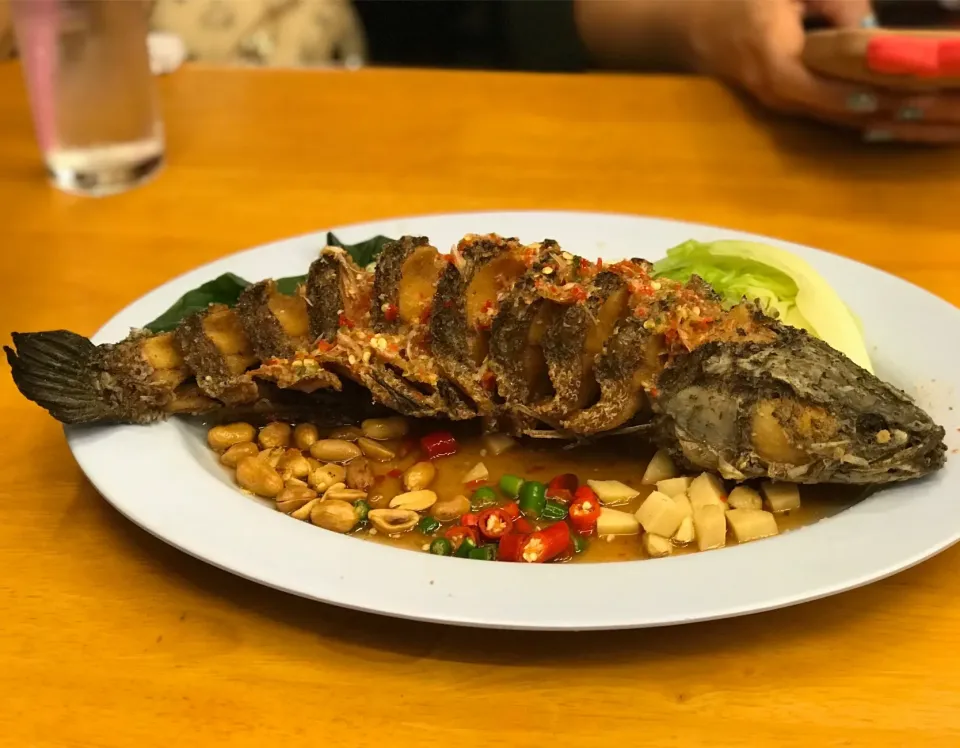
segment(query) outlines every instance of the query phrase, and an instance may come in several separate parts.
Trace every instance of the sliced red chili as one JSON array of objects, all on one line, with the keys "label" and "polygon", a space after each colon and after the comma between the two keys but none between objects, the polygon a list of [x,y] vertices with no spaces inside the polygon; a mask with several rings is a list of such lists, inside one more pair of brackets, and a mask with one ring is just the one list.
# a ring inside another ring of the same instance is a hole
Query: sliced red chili
[{"label": "sliced red chili", "polygon": [[477,526],[478,520],[478,514],[472,512],[468,512],[461,516],[460,521],[461,526],[468,527],[472,528]]},{"label": "sliced red chili", "polygon": [[478,533],[474,527],[455,526],[445,530],[444,537],[450,541],[454,550],[458,549],[464,539],[469,538],[476,546],[478,543]]},{"label": "sliced red chili", "polygon": [[395,321],[399,316],[399,309],[397,305],[393,304],[387,304],[383,311],[385,320],[389,322]]},{"label": "sliced red chili", "polygon": [[490,539],[498,539],[510,533],[513,527],[513,521],[509,515],[501,508],[493,508],[482,511],[479,515],[477,522],[477,527],[483,536]]},{"label": "sliced red chili", "polygon": [[573,493],[565,489],[557,489],[551,494],[547,494],[550,499],[560,502],[566,505],[572,502],[574,499]]},{"label": "sliced red chili", "polygon": [[334,347],[331,343],[325,340],[321,339],[316,342],[316,350],[321,353],[325,353]]},{"label": "sliced red chili", "polygon": [[452,455],[457,452],[458,446],[455,438],[450,432],[444,431],[438,431],[421,437],[420,442],[423,449],[428,459],[432,460],[441,457]]},{"label": "sliced red chili", "polygon": [[514,529],[516,533],[528,534],[533,533],[535,529],[532,523],[524,517],[519,517],[514,520]]},{"label": "sliced red chili", "polygon": [[565,522],[557,522],[546,529],[531,534],[521,546],[519,561],[529,563],[542,563],[558,557],[571,547],[571,537],[569,527]]},{"label": "sliced red chili", "polygon": [[564,498],[568,501],[572,498],[572,494],[577,490],[579,483],[577,476],[571,473],[556,475],[547,485],[546,494],[546,498]]},{"label": "sliced red chili", "polygon": [[520,518],[520,509],[518,503],[513,501],[505,503],[501,508],[512,520],[516,521],[519,516]]},{"label": "sliced red chili", "polygon": [[594,533],[601,510],[601,504],[595,492],[588,486],[583,486],[577,489],[573,503],[569,507],[568,514],[569,520],[575,531],[582,535],[588,535]]},{"label": "sliced red chili", "polygon": [[519,562],[521,550],[527,540],[528,535],[514,532],[504,536],[500,540],[498,545],[497,556],[497,561],[515,562]]},{"label": "sliced red chili", "polygon": [[355,327],[355,323],[351,320],[344,314],[340,313],[338,320],[339,326],[346,327],[351,329]]},{"label": "sliced red chili", "polygon": [[403,475],[403,471],[396,469],[391,469],[386,475],[392,478],[398,478]]},{"label": "sliced red chili", "polygon": [[465,488],[471,493],[480,487],[486,484],[486,481],[482,479],[478,479],[465,484]]}]

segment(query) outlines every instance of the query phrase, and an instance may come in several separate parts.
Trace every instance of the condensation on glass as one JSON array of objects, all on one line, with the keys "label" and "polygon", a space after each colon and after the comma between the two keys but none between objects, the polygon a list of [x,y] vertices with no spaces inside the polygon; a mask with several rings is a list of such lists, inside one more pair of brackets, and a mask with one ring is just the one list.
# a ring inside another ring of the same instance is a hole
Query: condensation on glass
[{"label": "condensation on glass", "polygon": [[20,54],[27,83],[38,141],[51,179],[61,190],[88,195],[107,195],[125,190],[149,179],[162,166],[164,149],[163,129],[147,51],[148,4],[133,0],[13,0],[12,6]]}]

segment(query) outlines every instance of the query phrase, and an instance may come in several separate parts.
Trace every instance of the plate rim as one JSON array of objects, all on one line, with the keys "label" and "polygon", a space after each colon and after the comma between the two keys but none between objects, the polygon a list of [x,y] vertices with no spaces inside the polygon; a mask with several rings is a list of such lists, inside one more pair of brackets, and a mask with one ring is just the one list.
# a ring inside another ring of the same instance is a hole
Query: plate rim
[{"label": "plate rim", "polygon": [[[621,616],[618,620],[581,619],[573,626],[560,617],[505,619],[496,615],[480,616],[475,613],[457,616],[452,610],[417,611],[408,605],[366,604],[348,595],[319,595],[300,586],[223,560],[223,555],[195,547],[191,539],[181,544],[167,532],[157,529],[151,512],[136,511],[137,505],[117,496],[120,491],[99,465],[96,453],[117,448],[115,444],[100,445],[101,439],[90,434],[104,433],[104,428],[66,429],[67,439],[81,469],[105,499],[130,521],[163,541],[200,560],[254,582],[306,598],[366,612],[432,622],[492,628],[540,630],[598,630],[658,626],[705,621],[766,611],[826,597],[880,580],[925,561],[960,540],[960,520],[938,540],[897,561],[835,583],[822,585],[805,593],[770,597],[765,604],[733,605],[686,616],[662,618],[649,615],[642,621]],[[100,339],[114,328],[141,305],[168,295],[183,293],[177,287],[244,258],[314,240],[329,231],[341,234],[363,231],[382,231],[378,227],[401,223],[445,221],[462,221],[468,218],[494,217],[533,221],[562,217],[578,221],[615,220],[662,225],[696,233],[718,233],[734,238],[764,242],[803,254],[810,253],[824,262],[846,264],[883,278],[886,283],[922,292],[928,303],[939,303],[956,313],[955,306],[929,291],[877,267],[846,257],[773,237],[717,226],[669,218],[612,212],[549,210],[481,210],[393,217],[372,221],[363,221],[280,239],[239,251],[179,274],[125,306],[103,325],[92,338]],[[569,582],[597,574],[583,570],[642,565],[652,570],[639,576],[657,576],[654,566],[665,563],[674,564],[676,572],[691,559],[707,559],[715,556],[709,553],[641,561],[567,566],[467,565],[456,575],[476,579],[478,574],[493,578],[527,574],[530,579]],[[330,548],[348,542],[371,550],[359,552],[373,559],[384,551],[394,557],[398,550],[372,543],[358,543],[356,539],[325,533]],[[428,575],[442,575],[438,564],[463,563],[461,559],[446,559],[408,552],[402,555],[432,562]],[[723,558],[731,558],[739,552],[752,555],[769,540],[723,549]],[[318,529],[296,523],[271,511],[268,516],[291,525],[284,534],[294,536],[301,529],[316,534]],[[140,426],[109,427],[116,436],[107,442],[124,442],[121,433],[144,434],[150,430]],[[947,481],[947,469],[938,475],[908,484],[913,487]],[[833,518],[797,532],[801,533],[856,513],[856,507]],[[252,502],[244,502],[233,487],[226,486],[224,491],[244,505],[261,509]],[[787,542],[796,543],[797,533],[789,533],[775,539],[778,546]],[[177,428],[171,421],[158,426]],[[711,565],[727,566],[731,564],[715,561]],[[402,562],[403,567],[417,566]],[[669,247],[661,246],[660,254]]]}]

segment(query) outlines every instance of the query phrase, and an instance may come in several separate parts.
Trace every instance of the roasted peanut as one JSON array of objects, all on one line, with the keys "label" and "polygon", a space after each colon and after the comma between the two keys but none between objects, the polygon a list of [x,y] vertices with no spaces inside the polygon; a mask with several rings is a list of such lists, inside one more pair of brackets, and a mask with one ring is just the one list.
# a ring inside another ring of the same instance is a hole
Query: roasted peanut
[{"label": "roasted peanut", "polygon": [[399,494],[389,501],[389,506],[392,509],[403,509],[417,511],[423,511],[433,506],[437,501],[437,497],[436,493],[430,490],[418,490]]},{"label": "roasted peanut", "polygon": [[361,426],[361,430],[364,436],[370,439],[378,440],[395,439],[403,437],[408,433],[409,429],[408,423],[404,418],[398,417],[392,417],[383,419],[369,419],[362,422]]},{"label": "roasted peanut", "polygon": [[324,494],[324,500],[339,500],[351,502],[366,498],[367,494],[365,491],[343,487],[338,489],[330,488]]},{"label": "roasted peanut", "polygon": [[317,427],[310,423],[301,423],[296,426],[293,433],[293,437],[294,445],[299,449],[304,451],[309,450],[310,446],[319,439]]},{"label": "roasted peanut", "polygon": [[280,459],[277,466],[278,470],[285,479],[290,478],[303,478],[310,474],[310,466],[306,459],[298,449],[287,449]]},{"label": "roasted peanut", "polygon": [[364,455],[379,462],[384,462],[394,459],[396,455],[394,451],[376,441],[365,437],[358,439],[357,443]]},{"label": "roasted peanut", "polygon": [[372,509],[367,516],[377,530],[389,535],[398,534],[414,529],[419,520],[419,515],[415,511],[404,509]]},{"label": "roasted peanut", "polygon": [[330,439],[325,439],[316,441],[310,448],[310,454],[316,459],[329,462],[347,462],[361,455],[361,451],[358,446],[350,442],[344,440]]},{"label": "roasted peanut", "polygon": [[367,492],[374,485],[375,477],[367,458],[357,458],[348,463],[346,467],[346,476],[345,481],[348,486],[353,489],[359,489]]},{"label": "roasted peanut", "polygon": [[332,499],[317,503],[311,508],[310,517],[312,524],[331,531],[345,533],[353,529],[358,521],[358,516],[355,508],[347,501]]},{"label": "roasted peanut", "polygon": [[355,442],[362,434],[361,430],[355,426],[341,426],[333,429],[329,434],[328,438],[333,439]]},{"label": "roasted peanut", "polygon": [[318,469],[324,467],[324,463],[322,463],[314,458],[309,456],[305,456],[305,459],[307,459],[311,472]]},{"label": "roasted peanut", "polygon": [[294,478],[286,478],[284,481],[285,487],[289,488],[293,488],[306,487],[307,485],[306,481],[302,479]]},{"label": "roasted peanut", "polygon": [[469,500],[466,496],[458,495],[452,498],[439,501],[431,507],[430,514],[436,519],[440,521],[449,521],[458,519],[471,510],[471,505]]},{"label": "roasted peanut", "polygon": [[210,429],[207,436],[209,446],[217,451],[223,451],[233,445],[252,441],[256,435],[256,431],[253,425],[243,422],[234,423],[216,426]]},{"label": "roasted peanut", "polygon": [[274,422],[268,424],[261,429],[258,438],[260,446],[265,449],[270,449],[278,447],[288,447],[291,442],[292,429],[289,424],[278,422]]},{"label": "roasted peanut", "polygon": [[241,459],[247,457],[256,457],[259,451],[257,446],[252,442],[243,442],[230,446],[222,455],[219,461],[223,464],[235,468]]},{"label": "roasted peanut", "polygon": [[276,508],[283,513],[290,514],[300,509],[313,500],[314,499],[302,498],[300,499],[293,499],[277,502]]},{"label": "roasted peanut", "polygon": [[286,451],[284,448],[280,447],[269,449],[265,449],[257,455],[257,459],[275,469],[284,455]]},{"label": "roasted peanut", "polygon": [[317,493],[305,485],[303,486],[287,486],[277,495],[276,500],[279,503],[284,501],[297,500],[301,499],[306,500],[317,498]]},{"label": "roasted peanut", "polygon": [[346,490],[346,485],[342,482],[338,482],[328,487],[323,493],[325,497],[331,491],[335,492],[341,490]]},{"label": "roasted peanut", "polygon": [[418,491],[427,488],[433,481],[436,475],[436,467],[430,462],[418,462],[406,470],[403,475],[403,481],[405,488],[409,491]]},{"label": "roasted peanut", "polygon": [[326,490],[331,486],[344,480],[346,472],[344,467],[336,464],[329,464],[311,472],[308,477],[308,483],[311,488],[321,493]]},{"label": "roasted peanut", "polygon": [[236,477],[240,486],[259,496],[270,498],[276,497],[284,488],[283,481],[275,469],[256,457],[246,457],[237,464]]},{"label": "roasted peanut", "polygon": [[307,521],[310,517],[312,509],[323,502],[319,499],[312,499],[298,509],[292,512],[290,516],[302,521]]}]

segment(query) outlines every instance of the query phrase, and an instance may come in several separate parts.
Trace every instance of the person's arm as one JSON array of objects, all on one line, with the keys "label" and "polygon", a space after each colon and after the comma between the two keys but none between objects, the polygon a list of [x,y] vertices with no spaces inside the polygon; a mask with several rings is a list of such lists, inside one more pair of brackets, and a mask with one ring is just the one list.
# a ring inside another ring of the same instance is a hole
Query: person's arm
[{"label": "person's arm", "polygon": [[694,65],[687,32],[691,19],[701,2],[724,2],[724,0],[574,0],[574,16],[580,36],[593,62],[600,66],[624,69],[653,69],[665,71],[692,70]]}]

